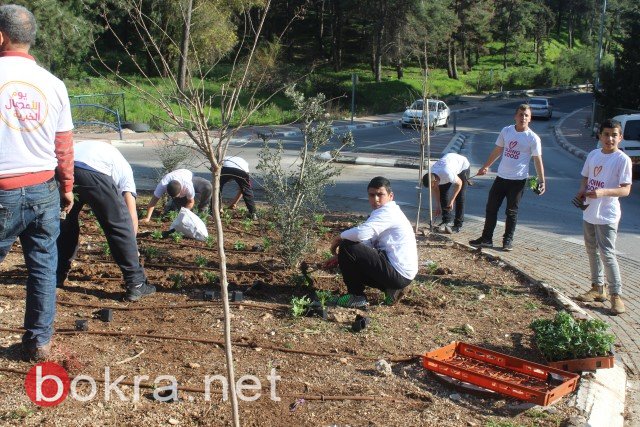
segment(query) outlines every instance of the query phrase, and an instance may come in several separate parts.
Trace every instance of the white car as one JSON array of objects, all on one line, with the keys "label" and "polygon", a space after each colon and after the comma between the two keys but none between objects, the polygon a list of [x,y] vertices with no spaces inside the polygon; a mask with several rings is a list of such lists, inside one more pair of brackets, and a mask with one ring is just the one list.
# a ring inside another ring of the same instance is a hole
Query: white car
[{"label": "white car", "polygon": [[[441,100],[428,99],[429,119],[429,125],[431,129],[435,128],[437,126],[442,126],[447,127],[449,123],[450,111],[449,107]],[[401,120],[402,127],[417,126],[422,126],[425,121],[422,116],[423,113],[424,103],[422,99],[418,99],[409,106],[404,113]]]},{"label": "white car", "polygon": [[640,172],[640,114],[626,114],[613,117],[613,119],[621,122],[623,138],[618,147],[627,154],[631,158],[634,171],[634,176],[638,176]]},{"label": "white car", "polygon": [[552,116],[553,110],[551,101],[548,98],[542,97],[529,98],[528,103],[531,108],[531,113],[532,117],[543,117],[549,120]]}]

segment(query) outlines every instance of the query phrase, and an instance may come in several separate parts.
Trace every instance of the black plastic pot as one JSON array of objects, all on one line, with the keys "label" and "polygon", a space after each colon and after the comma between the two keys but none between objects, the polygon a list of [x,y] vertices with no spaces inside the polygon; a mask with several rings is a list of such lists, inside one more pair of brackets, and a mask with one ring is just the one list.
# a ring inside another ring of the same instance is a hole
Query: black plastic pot
[{"label": "black plastic pot", "polygon": [[75,321],[75,329],[79,331],[86,331],[89,329],[88,324],[88,320],[84,319],[80,319]]}]

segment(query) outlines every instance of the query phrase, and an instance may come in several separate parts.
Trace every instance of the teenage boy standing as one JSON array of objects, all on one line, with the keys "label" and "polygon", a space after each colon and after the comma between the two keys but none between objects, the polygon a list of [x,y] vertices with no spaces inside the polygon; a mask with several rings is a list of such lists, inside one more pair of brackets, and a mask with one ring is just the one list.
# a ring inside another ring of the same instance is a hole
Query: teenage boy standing
[{"label": "teenage boy standing", "polygon": [[515,124],[503,128],[496,141],[496,146],[485,163],[479,170],[477,175],[485,175],[493,163],[501,156],[501,160],[498,169],[498,174],[490,190],[486,208],[486,214],[484,228],[481,237],[470,241],[470,245],[478,247],[493,247],[493,234],[497,221],[498,211],[504,199],[507,198],[505,229],[502,250],[507,251],[513,250],[512,244],[516,226],[519,203],[524,191],[529,172],[529,162],[533,159],[538,179],[538,190],[540,195],[545,192],[545,184],[544,171],[541,153],[541,142],[539,136],[528,127],[531,120],[531,107],[527,104],[522,104],[517,107],[515,114]]},{"label": "teenage boy standing", "polygon": [[583,208],[583,231],[586,250],[590,266],[592,285],[591,290],[576,299],[587,302],[596,301],[605,302],[608,298],[604,283],[604,274],[606,276],[611,296],[611,314],[616,315],[626,312],[622,297],[622,286],[619,268],[615,252],[615,244],[618,226],[621,216],[619,197],[625,197],[630,194],[632,178],[632,163],[629,157],[618,148],[622,138],[622,130],[620,122],[610,119],[603,122],[600,127],[599,138],[602,148],[591,151],[587,157],[581,173],[583,177],[579,190],[573,203]]}]

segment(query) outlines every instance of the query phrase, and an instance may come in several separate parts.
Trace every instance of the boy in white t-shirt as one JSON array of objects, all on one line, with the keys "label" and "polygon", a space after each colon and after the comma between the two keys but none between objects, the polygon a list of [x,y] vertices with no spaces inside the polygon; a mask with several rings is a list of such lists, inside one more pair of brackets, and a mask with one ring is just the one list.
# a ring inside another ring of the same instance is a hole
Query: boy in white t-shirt
[{"label": "boy in white t-shirt", "polygon": [[580,301],[587,302],[597,301],[603,302],[608,299],[607,291],[604,286],[604,274],[606,276],[611,296],[611,314],[616,315],[626,312],[621,296],[622,286],[619,268],[615,253],[615,244],[621,213],[619,197],[625,197],[630,194],[632,178],[632,164],[630,158],[618,148],[622,138],[622,128],[620,122],[610,119],[603,122],[600,127],[599,138],[602,148],[591,151],[587,157],[581,173],[583,177],[579,190],[574,200],[574,204],[583,209],[583,230],[585,245],[590,266],[592,285],[591,290],[576,298]]},{"label": "boy in white t-shirt", "polygon": [[529,171],[529,164],[532,159],[537,173],[539,195],[545,193],[545,179],[541,151],[541,141],[538,135],[528,127],[531,120],[531,107],[527,104],[522,104],[517,107],[514,118],[515,124],[502,129],[496,141],[496,146],[483,166],[478,170],[477,175],[485,175],[491,166],[497,159],[501,158],[498,168],[498,174],[490,190],[486,206],[486,213],[484,227],[481,237],[470,241],[470,245],[477,247],[493,247],[493,235],[497,222],[498,212],[505,198],[507,202],[505,227],[502,250],[507,251],[513,250],[513,239],[515,231],[520,200],[523,194]]},{"label": "boy in white t-shirt", "polygon": [[[456,233],[460,231],[464,221],[464,210],[466,190],[469,178],[470,168],[470,163],[466,157],[456,153],[447,153],[435,163],[431,169],[431,186],[435,203],[434,218],[442,214],[442,223],[436,227],[435,231],[447,234]],[[429,174],[425,174],[422,178],[423,186],[429,187]],[[452,213],[455,205],[455,215],[452,219]],[[453,218],[453,227],[451,224]]]}]

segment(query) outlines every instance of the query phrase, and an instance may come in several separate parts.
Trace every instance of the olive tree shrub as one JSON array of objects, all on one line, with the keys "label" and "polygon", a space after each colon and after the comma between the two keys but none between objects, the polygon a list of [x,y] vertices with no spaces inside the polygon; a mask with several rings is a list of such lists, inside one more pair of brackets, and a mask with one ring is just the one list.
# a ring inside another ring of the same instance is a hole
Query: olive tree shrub
[{"label": "olive tree shrub", "polygon": [[292,100],[300,117],[302,137],[302,143],[298,155],[292,164],[283,166],[283,143],[279,140],[274,146],[267,136],[263,138],[264,143],[259,155],[259,162],[257,169],[261,172],[268,205],[267,213],[273,224],[276,235],[273,245],[280,257],[288,267],[294,267],[298,265],[303,256],[314,250],[317,237],[309,220],[324,208],[324,195],[326,187],[333,184],[333,179],[341,172],[334,162],[336,157],[343,148],[353,145],[353,137],[351,132],[338,136],[338,147],[324,156],[320,155],[322,149],[326,148],[335,134],[325,109],[325,97],[322,93],[308,99],[291,85],[284,93]]}]

